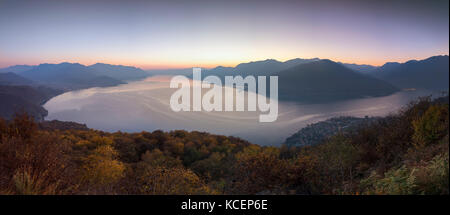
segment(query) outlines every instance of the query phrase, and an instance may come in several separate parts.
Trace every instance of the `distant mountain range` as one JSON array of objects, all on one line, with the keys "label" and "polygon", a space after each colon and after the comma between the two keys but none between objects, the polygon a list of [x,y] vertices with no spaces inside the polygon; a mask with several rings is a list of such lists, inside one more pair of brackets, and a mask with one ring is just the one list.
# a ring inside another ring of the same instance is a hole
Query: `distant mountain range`
[{"label": "distant mountain range", "polygon": [[[235,67],[219,67],[203,71],[203,77],[210,75],[218,75],[224,82],[224,77],[230,75],[253,76],[264,76],[275,75],[279,76],[279,99],[284,100],[302,102],[326,102],[347,99],[388,95],[405,88],[427,89],[435,91],[449,91],[449,56],[445,56],[436,56],[421,60],[413,60],[403,63],[390,62],[379,67],[335,62],[316,58],[308,59],[297,58],[283,62],[271,59],[240,64]],[[39,119],[45,115],[45,111],[40,105],[53,96],[66,91],[95,87],[105,87],[118,85],[130,81],[142,79],[151,75],[192,75],[192,69],[174,69],[145,71],[135,67],[99,63],[87,66],[76,63],[61,63],[59,64],[41,64],[36,66],[18,65],[0,69],[0,97],[1,101],[0,110],[3,117],[10,118],[13,111],[23,109],[32,113]]]},{"label": "distant mountain range", "polygon": [[[87,66],[75,63],[63,63],[59,64],[42,64],[37,66],[21,65],[12,66],[7,68],[0,69],[0,73],[14,73],[23,77],[37,84],[43,84],[67,90],[87,88],[96,86],[99,87],[112,86],[129,81],[138,80],[151,75],[181,75],[192,76],[192,68],[180,69],[171,69],[149,70],[145,71],[136,67],[98,63],[93,65]],[[377,66],[353,64],[349,63],[337,63],[347,68],[362,74],[368,75],[387,82],[400,89],[411,88],[438,90],[448,90],[449,86],[449,55],[431,57],[424,60],[412,60],[404,63],[390,62],[378,67]],[[303,64],[315,62],[322,60],[318,58],[306,59],[295,58],[284,62],[271,59],[238,64],[236,67],[225,67],[221,66],[211,69],[203,69],[203,76],[214,75],[221,77],[233,75],[249,76],[247,75],[264,76],[278,74],[282,71]]]},{"label": "distant mountain range", "polygon": [[66,90],[71,90],[88,88],[93,87],[102,87],[113,86],[126,83],[126,81],[139,80],[150,75],[141,69],[134,67],[118,65],[114,65],[98,63],[90,66],[86,66],[76,63],[61,63],[59,64],[41,64],[37,66],[14,66],[6,68],[0,70],[7,79],[6,74],[16,74],[35,83],[55,88]]},{"label": "distant mountain range", "polygon": [[122,81],[130,81],[137,80],[145,78],[149,75],[143,70],[142,69],[130,66],[116,65],[107,64],[101,63],[97,63],[95,64],[87,67],[90,69],[94,72],[95,75],[100,76],[104,76],[108,77]]},{"label": "distant mountain range", "polygon": [[94,70],[88,67],[75,63],[62,63],[60,64],[41,64],[29,70],[17,73],[20,75],[35,82],[43,85],[66,90],[71,90],[87,88],[94,87],[101,87],[114,86],[119,84],[126,83],[107,76],[98,76]]},{"label": "distant mountain range", "polygon": [[[240,75],[244,77],[249,75],[260,76],[266,76],[273,75],[279,77],[278,90],[279,88],[279,99],[300,102],[328,102],[337,100],[389,95],[399,90],[397,88],[386,82],[361,73],[356,72],[346,66],[346,64],[337,63],[330,60],[322,60],[317,58],[309,59],[296,59],[283,62],[270,59],[266,60],[240,64],[234,68],[230,67],[218,67],[204,72],[202,76],[215,75],[221,77],[223,83],[227,75]],[[270,91],[269,85],[267,85]]]},{"label": "distant mountain range", "polygon": [[244,77],[249,75],[262,76],[266,76],[271,75],[275,73],[292,67],[298,65],[312,62],[321,60],[317,58],[309,59],[303,59],[298,58],[282,62],[272,59],[265,60],[239,64],[235,67],[225,67],[219,66],[215,68],[205,71],[204,75],[215,75],[220,77],[227,76],[236,75],[240,75]]},{"label": "distant mountain range", "polygon": [[37,66],[18,65],[2,69],[0,69],[0,116],[7,119],[11,119],[15,112],[25,111],[38,120],[42,120],[48,113],[42,106],[46,101],[55,96],[66,91],[95,87],[104,87],[113,86],[126,83],[125,81],[142,79],[148,76],[146,72],[138,68],[118,65],[100,64],[100,63],[89,66],[85,66],[77,63],[62,63],[58,64],[41,64]]},{"label": "distant mountain range", "polygon": [[240,64],[235,67],[225,67],[221,66],[208,70],[203,73],[203,77],[210,75],[215,75],[220,77],[224,83],[224,76],[234,75],[240,75],[244,77],[250,75],[258,76],[279,75],[279,97],[284,100],[288,100],[304,102],[319,102],[375,96],[384,96],[395,92],[401,89],[410,88],[448,91],[449,85],[449,68],[448,64],[449,60],[449,56],[435,56],[427,59],[418,61],[414,60],[403,63],[388,63],[379,67],[368,65],[363,65],[335,62],[328,60],[322,60],[317,58],[307,59],[302,59],[298,58],[282,62],[271,59]]},{"label": "distant mountain range", "polygon": [[0,69],[0,73],[14,73],[23,72],[29,70],[30,70],[36,66],[22,65],[14,65],[16,66],[11,66],[6,68],[2,68]]},{"label": "distant mountain range", "polygon": [[388,82],[400,88],[413,88],[435,90],[444,90],[448,91],[449,87],[449,56],[435,56],[422,60],[413,60],[403,63],[387,63],[368,74],[372,75],[372,76]]},{"label": "distant mountain range", "polygon": [[367,74],[372,72],[376,70],[378,67],[370,65],[362,64],[363,65],[357,64],[342,63],[338,62],[341,64],[353,70],[358,72]]}]

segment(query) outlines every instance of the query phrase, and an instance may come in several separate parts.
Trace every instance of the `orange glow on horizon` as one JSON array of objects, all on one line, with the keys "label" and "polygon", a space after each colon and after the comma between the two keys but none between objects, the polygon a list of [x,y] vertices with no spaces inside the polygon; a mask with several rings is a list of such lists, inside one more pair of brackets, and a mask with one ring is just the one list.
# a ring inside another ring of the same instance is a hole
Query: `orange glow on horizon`
[{"label": "orange glow on horizon", "polygon": [[[215,61],[211,60],[202,62],[199,60],[190,62],[165,60],[155,61],[148,60],[148,62],[141,60],[110,59],[104,59],[92,60],[92,58],[67,58],[67,60],[63,59],[53,59],[49,58],[45,60],[37,59],[11,59],[6,58],[0,59],[0,68],[3,68],[16,65],[38,65],[44,63],[58,64],[63,62],[78,63],[88,66],[97,63],[102,63],[116,65],[132,66],[146,70],[153,70],[178,69],[182,69],[196,67],[200,67],[210,69],[218,66],[229,67],[234,67],[241,63],[245,63],[255,61],[262,61],[268,59],[274,59],[282,62],[296,58],[310,59],[316,57],[309,56],[301,56],[297,57],[293,57],[273,58],[269,57],[265,58],[254,58],[243,59],[239,61],[234,60],[226,61]],[[336,62],[355,64],[362,64],[376,66],[381,66],[388,62],[396,62],[403,63],[410,60],[421,60],[438,55],[450,55],[445,51],[441,53],[431,54],[426,56],[418,55],[417,57],[409,58],[405,57],[388,59],[390,58],[388,56],[382,59],[367,60],[354,57],[353,58],[325,56],[317,57],[321,59],[329,59]]]}]

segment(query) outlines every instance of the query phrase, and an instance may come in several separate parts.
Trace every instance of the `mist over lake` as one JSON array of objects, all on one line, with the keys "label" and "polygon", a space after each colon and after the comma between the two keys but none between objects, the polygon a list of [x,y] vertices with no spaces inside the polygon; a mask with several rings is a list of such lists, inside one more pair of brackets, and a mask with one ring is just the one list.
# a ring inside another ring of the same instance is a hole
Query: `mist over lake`
[{"label": "mist over lake", "polygon": [[[170,107],[170,98],[175,89],[169,89],[170,76],[154,76],[141,81],[132,82],[113,87],[93,88],[68,92],[55,97],[48,101],[43,107],[49,111],[46,120],[56,120],[71,121],[85,124],[90,128],[112,132],[116,131],[133,132],[161,130],[167,131],[174,130],[203,131],[217,134],[237,136],[256,144],[265,145],[279,145],[289,136],[309,124],[339,116],[353,116],[357,117],[372,116],[383,116],[398,111],[401,107],[417,97],[432,94],[428,91],[403,91],[384,97],[357,99],[325,104],[302,104],[279,101],[279,111],[278,118],[275,122],[265,123],[260,123],[258,119],[261,112],[208,112],[204,111],[198,112],[174,112]],[[202,93],[206,92],[210,89],[203,89]]]}]

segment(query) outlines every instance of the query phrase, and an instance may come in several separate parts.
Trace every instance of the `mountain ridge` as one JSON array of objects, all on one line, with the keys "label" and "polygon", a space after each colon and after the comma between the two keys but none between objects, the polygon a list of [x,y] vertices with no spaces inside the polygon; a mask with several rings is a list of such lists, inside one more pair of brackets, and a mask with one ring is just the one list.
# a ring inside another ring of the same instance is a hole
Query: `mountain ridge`
[{"label": "mountain ridge", "polygon": [[340,64],[330,60],[321,60],[313,62],[301,64],[286,70],[275,73],[279,78],[279,99],[284,100],[302,102],[323,102],[368,97],[387,96],[399,90],[397,88],[385,82],[363,74],[354,71]]},{"label": "mountain ridge", "polygon": [[87,67],[78,63],[69,63],[65,62],[60,64],[41,64],[33,68],[33,69],[18,73],[19,75],[43,85],[66,90],[71,90],[87,88],[94,87],[100,87],[113,86],[125,83],[125,82],[118,80],[105,76],[99,76],[95,74]]},{"label": "mountain ridge", "polygon": [[434,56],[421,60],[410,60],[404,63],[387,63],[379,68],[379,69],[371,73],[372,76],[390,83],[400,88],[416,88],[434,90],[449,90],[449,55],[437,55],[439,56]]},{"label": "mountain ridge", "polygon": [[23,111],[28,113],[40,122],[47,115],[47,111],[41,106],[51,98],[61,93],[61,91],[41,86],[36,87],[28,86],[12,86],[0,85],[0,101],[2,101],[0,104],[0,117],[7,119],[12,119],[15,114]]},{"label": "mountain ridge", "polygon": [[0,85],[33,85],[34,83],[34,82],[21,76],[11,72],[8,72],[4,73],[0,73]]}]

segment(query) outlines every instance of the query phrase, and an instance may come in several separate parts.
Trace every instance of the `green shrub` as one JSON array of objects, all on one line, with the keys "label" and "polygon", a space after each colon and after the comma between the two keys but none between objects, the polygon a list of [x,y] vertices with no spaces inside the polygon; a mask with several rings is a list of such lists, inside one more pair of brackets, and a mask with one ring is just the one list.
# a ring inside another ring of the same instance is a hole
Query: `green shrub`
[{"label": "green shrub", "polygon": [[420,146],[424,146],[435,143],[444,137],[448,132],[448,105],[431,105],[427,110],[421,117],[413,121],[412,124],[414,128],[414,134],[412,138],[416,145],[420,147]]},{"label": "green shrub", "polygon": [[397,169],[392,169],[385,173],[384,177],[381,177],[373,171],[368,178],[361,180],[360,184],[363,188],[365,194],[379,194],[396,195],[400,195],[415,194],[416,183],[415,185],[416,178],[414,175],[415,169],[410,170],[405,165]]},{"label": "green shrub", "polygon": [[417,176],[417,184],[418,188],[422,194],[429,194],[434,195],[445,194],[449,195],[449,158],[448,153],[436,156],[426,165],[418,170],[416,174]]}]

